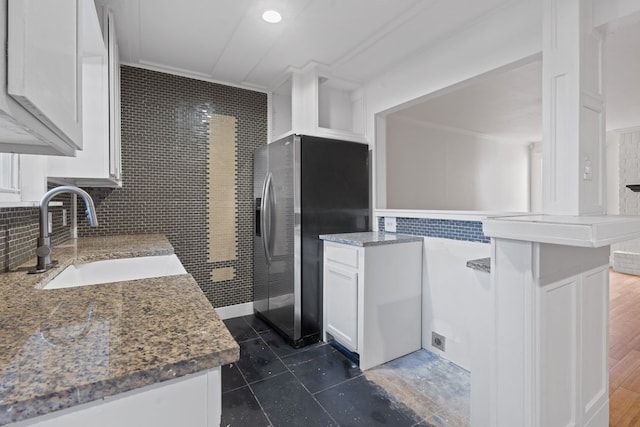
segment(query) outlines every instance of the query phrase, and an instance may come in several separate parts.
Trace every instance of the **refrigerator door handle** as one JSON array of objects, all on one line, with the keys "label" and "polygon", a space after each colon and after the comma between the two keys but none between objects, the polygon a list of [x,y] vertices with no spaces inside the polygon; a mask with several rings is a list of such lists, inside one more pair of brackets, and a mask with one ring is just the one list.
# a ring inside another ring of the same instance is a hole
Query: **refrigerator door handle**
[{"label": "refrigerator door handle", "polygon": [[261,218],[262,222],[261,226],[262,230],[262,238],[265,257],[268,265],[271,265],[271,261],[272,259],[270,247],[271,243],[271,231],[272,213],[271,204],[272,174],[269,172],[266,177],[263,190],[262,205],[261,209],[262,213]]},{"label": "refrigerator door handle", "polygon": [[263,186],[261,194],[260,213],[261,211],[260,219],[261,237],[264,255],[268,262],[266,244],[267,246],[266,239],[266,234],[267,232],[265,226],[265,219],[267,215],[266,208],[266,194],[267,182],[269,174],[268,173],[263,182]]}]

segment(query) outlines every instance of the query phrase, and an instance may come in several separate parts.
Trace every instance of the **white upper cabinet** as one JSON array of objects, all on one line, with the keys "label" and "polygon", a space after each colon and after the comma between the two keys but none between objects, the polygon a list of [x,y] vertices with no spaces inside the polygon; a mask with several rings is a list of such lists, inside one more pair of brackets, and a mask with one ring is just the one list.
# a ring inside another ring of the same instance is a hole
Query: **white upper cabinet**
[{"label": "white upper cabinet", "polygon": [[0,151],[31,154],[47,154],[73,156],[76,150],[82,149],[82,60],[85,55],[93,55],[100,46],[95,43],[100,40],[104,49],[93,0],[63,0],[47,1],[25,0],[0,0],[0,20],[5,26],[6,31],[0,31]]},{"label": "white upper cabinet", "polygon": [[105,19],[106,40],[108,45],[109,107],[109,176],[114,179],[117,184],[121,186],[121,95],[120,72],[119,52],[116,38],[115,23],[112,13],[108,12]]},{"label": "white upper cabinet", "polygon": [[106,187],[121,187],[120,134],[120,73],[114,21],[111,12],[103,11],[103,23],[104,39],[107,49],[103,43],[100,55],[85,56],[83,60],[83,150],[76,153],[76,157],[68,157],[52,156],[47,159],[47,174],[50,181],[61,184],[71,184],[79,186]]},{"label": "white upper cabinet", "polygon": [[81,94],[81,64],[78,52],[79,40],[79,6],[77,0],[61,0],[44,2],[35,0],[8,0],[8,94],[67,142],[72,148],[82,149]]}]

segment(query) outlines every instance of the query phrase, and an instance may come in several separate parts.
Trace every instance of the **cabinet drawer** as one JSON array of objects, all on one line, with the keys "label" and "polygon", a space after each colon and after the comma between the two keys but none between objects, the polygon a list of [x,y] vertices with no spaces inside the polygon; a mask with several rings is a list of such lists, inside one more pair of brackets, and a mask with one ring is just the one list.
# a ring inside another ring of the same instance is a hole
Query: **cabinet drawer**
[{"label": "cabinet drawer", "polygon": [[327,261],[341,264],[355,268],[359,268],[358,267],[359,252],[357,248],[349,246],[343,245],[332,245],[326,244],[324,249],[326,258]]}]

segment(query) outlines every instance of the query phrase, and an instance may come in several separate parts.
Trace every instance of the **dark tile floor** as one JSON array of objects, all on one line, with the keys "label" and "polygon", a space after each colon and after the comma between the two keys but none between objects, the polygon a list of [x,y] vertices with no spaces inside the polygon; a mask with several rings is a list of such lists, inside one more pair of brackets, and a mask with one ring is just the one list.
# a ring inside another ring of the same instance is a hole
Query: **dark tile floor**
[{"label": "dark tile floor", "polygon": [[226,325],[240,345],[240,361],[222,368],[222,427],[236,427],[351,426],[426,427],[430,426],[404,405],[391,398],[382,388],[367,379],[358,367],[331,346],[321,343],[295,350],[259,319],[253,315],[225,320]]}]

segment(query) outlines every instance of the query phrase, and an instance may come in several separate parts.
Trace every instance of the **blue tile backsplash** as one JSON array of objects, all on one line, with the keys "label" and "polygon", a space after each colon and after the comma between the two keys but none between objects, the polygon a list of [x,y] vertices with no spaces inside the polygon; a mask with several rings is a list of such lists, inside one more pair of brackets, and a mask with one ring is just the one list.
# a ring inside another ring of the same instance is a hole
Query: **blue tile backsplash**
[{"label": "blue tile backsplash", "polygon": [[[396,217],[396,232],[399,233],[431,237],[486,243],[490,243],[490,238],[484,235],[482,229],[482,223],[479,221],[471,221],[440,219],[422,218],[416,218]],[[378,226],[380,231],[384,231],[384,217],[378,217]]]}]

